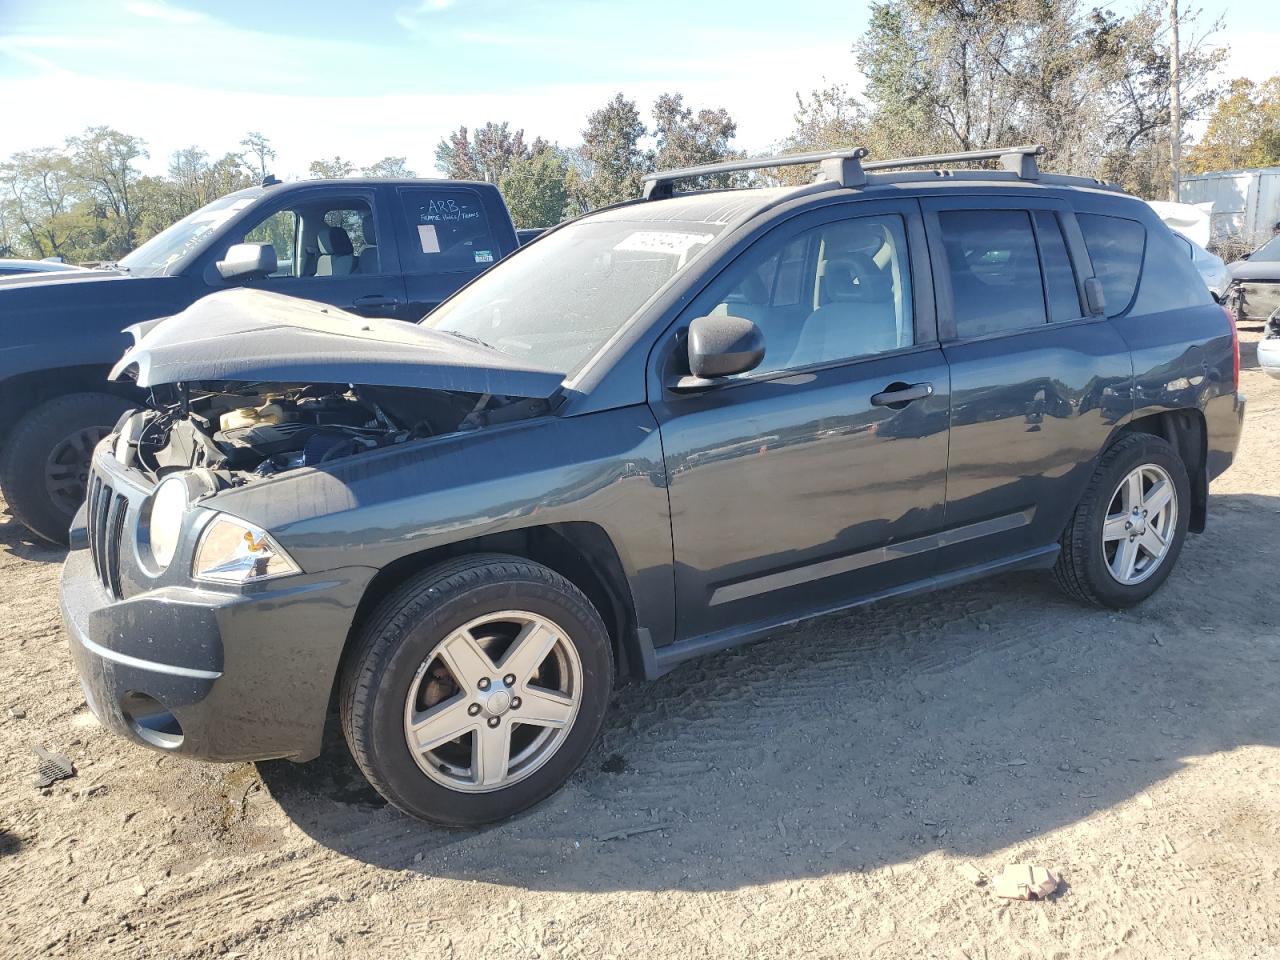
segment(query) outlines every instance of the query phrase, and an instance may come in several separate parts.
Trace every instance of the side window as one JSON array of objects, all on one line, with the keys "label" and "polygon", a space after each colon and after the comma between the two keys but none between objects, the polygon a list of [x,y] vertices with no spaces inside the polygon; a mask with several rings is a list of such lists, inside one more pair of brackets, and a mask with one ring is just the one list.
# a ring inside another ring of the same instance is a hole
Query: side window
[{"label": "side window", "polygon": [[493,240],[489,222],[481,197],[473,190],[462,188],[422,188],[401,190],[400,194],[410,231],[407,266],[411,272],[424,273],[472,272],[484,269],[498,259],[499,251]]},{"label": "side window", "polygon": [[282,210],[271,215],[247,232],[244,238],[245,243],[269,244],[274,248],[277,261],[277,271],[270,276],[277,277],[295,277],[295,256],[298,218],[293,210]]},{"label": "side window", "polygon": [[341,201],[301,202],[291,208],[275,212],[245,233],[245,242],[270,243],[276,250],[278,269],[272,277],[319,278],[380,273],[373,213],[368,203],[360,198]]},{"label": "side window", "polygon": [[1078,214],[1077,219],[1083,234],[1095,275],[1102,285],[1107,315],[1113,317],[1126,312],[1134,298],[1143,260],[1147,230],[1137,221],[1097,214]]},{"label": "side window", "polygon": [[1069,256],[1059,217],[1051,211],[1039,210],[1035,215],[1050,321],[1075,320],[1085,315],[1081,305],[1075,273]]},{"label": "side window", "polygon": [[1046,323],[1046,308],[1036,241],[1029,211],[988,209],[939,212],[941,235],[946,254],[954,304],[954,320],[958,337],[962,339],[1034,327]]},{"label": "side window", "polygon": [[1187,252],[1187,241],[1165,226],[1150,229],[1148,234],[1138,294],[1131,309],[1132,315],[1144,315],[1212,303],[1212,296]]},{"label": "side window", "polygon": [[867,356],[911,345],[915,341],[905,223],[899,215],[860,217],[821,225],[784,240],[769,235],[726,270],[711,288],[712,313],[725,313],[754,321],[765,336],[765,361],[751,375]]}]

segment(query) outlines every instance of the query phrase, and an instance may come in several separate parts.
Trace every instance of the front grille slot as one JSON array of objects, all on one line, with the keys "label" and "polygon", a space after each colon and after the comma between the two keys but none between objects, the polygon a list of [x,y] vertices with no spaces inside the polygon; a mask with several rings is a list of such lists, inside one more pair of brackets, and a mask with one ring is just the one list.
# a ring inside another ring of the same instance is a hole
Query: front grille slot
[{"label": "front grille slot", "polygon": [[88,529],[88,543],[96,574],[103,585],[117,599],[122,598],[123,594],[120,572],[120,553],[128,504],[128,498],[115,491],[95,473],[91,477],[87,507]]}]

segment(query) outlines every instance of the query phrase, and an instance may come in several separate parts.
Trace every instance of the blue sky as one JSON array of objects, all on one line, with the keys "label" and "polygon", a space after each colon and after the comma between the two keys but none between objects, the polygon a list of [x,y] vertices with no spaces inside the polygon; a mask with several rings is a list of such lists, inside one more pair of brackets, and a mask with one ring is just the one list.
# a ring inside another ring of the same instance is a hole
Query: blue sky
[{"label": "blue sky", "polygon": [[[0,156],[60,140],[90,124],[106,123],[146,138],[152,154],[146,168],[159,171],[173,150],[195,143],[215,155],[234,148],[247,130],[262,130],[280,151],[275,166],[282,176],[302,175],[310,158],[339,154],[362,165],[387,155],[406,155],[419,174],[432,174],[434,145],[449,129],[500,119],[566,145],[576,143],[586,114],[619,90],[646,105],[663,91],[681,91],[692,106],[725,106],[739,122],[739,147],[760,151],[788,132],[797,93],[831,82],[859,83],[850,46],[865,24],[867,5],[847,0],[812,0],[790,7],[775,0],[646,0],[644,4],[592,3],[585,0],[371,0],[335,3],[300,0],[227,0],[214,4],[182,0],[0,0]],[[1273,0],[1203,0],[1207,16],[1224,15],[1227,26],[1218,39],[1232,47],[1223,74],[1261,79],[1279,70],[1280,29]]]}]

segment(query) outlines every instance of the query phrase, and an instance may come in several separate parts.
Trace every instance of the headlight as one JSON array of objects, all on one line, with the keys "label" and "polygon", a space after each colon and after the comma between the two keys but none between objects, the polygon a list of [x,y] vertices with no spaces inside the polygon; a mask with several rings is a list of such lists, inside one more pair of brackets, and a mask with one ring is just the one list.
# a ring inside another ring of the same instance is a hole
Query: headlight
[{"label": "headlight", "polygon": [[189,503],[189,491],[183,476],[173,476],[161,482],[152,497],[146,516],[146,538],[152,560],[160,572],[172,561],[182,527],[182,522]]},{"label": "headlight", "polygon": [[220,513],[204,529],[196,553],[192,574],[195,579],[221,583],[240,584],[255,582],[300,573],[300,568],[264,530],[246,521]]}]

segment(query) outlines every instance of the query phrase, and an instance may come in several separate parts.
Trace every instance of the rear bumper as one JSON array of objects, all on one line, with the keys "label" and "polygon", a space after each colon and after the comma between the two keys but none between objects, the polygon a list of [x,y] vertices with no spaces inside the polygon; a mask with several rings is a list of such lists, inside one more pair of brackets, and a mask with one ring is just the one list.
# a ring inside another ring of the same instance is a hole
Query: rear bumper
[{"label": "rear bumper", "polygon": [[250,594],[168,586],[117,601],[108,593],[96,575],[87,549],[70,552],[62,573],[61,606],[72,654],[90,709],[107,728],[144,746],[206,760],[245,761],[284,757],[303,761],[319,754],[325,718],[336,671],[359,598],[373,570],[349,568],[317,576],[290,577],[287,586]]},{"label": "rear bumper", "polygon": [[1207,479],[1211,481],[1226,471],[1234,461],[1241,439],[1246,407],[1246,398],[1242,393],[1234,392],[1213,398],[1206,404],[1204,412],[1206,422],[1208,447],[1206,461]]}]

